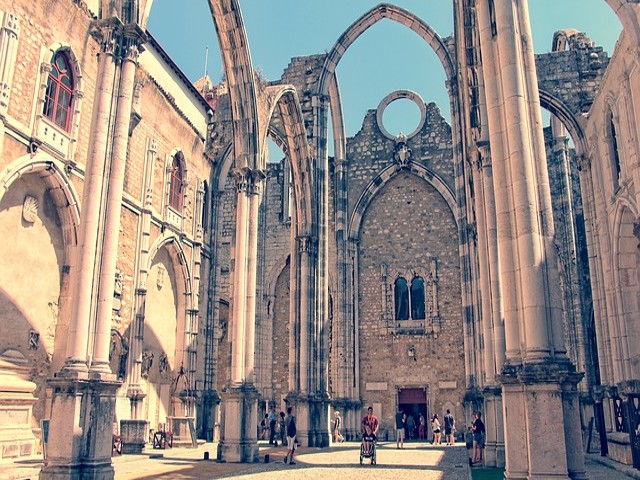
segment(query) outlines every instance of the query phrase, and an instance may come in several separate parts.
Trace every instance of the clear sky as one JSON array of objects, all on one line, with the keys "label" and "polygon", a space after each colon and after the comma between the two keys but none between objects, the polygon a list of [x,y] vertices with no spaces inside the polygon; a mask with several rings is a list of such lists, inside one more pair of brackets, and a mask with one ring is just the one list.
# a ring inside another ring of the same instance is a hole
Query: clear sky
[{"label": "clear sky", "polygon": [[[450,119],[444,72],[433,51],[415,34],[395,22],[383,20],[365,32],[347,51],[337,68],[347,135],[352,136],[360,129],[366,110],[375,108],[388,93],[400,89],[414,90],[427,102],[437,102],[446,118]],[[342,33],[358,18],[381,1],[374,0],[240,0],[254,66],[269,80],[278,80],[292,57],[328,52]],[[221,56],[207,0],[154,0],[148,25],[149,30],[189,78],[194,81],[203,76],[205,69],[205,52],[208,46],[207,72],[215,83],[222,78]],[[529,5],[536,53],[550,51],[554,31],[565,28],[573,28],[586,32],[594,42],[611,54],[622,27],[604,0],[529,0]],[[393,3],[414,13],[436,30],[442,38],[453,33],[452,0],[398,0]],[[384,124],[391,133],[412,131],[418,121],[419,111],[409,100],[393,102],[385,111]]]}]

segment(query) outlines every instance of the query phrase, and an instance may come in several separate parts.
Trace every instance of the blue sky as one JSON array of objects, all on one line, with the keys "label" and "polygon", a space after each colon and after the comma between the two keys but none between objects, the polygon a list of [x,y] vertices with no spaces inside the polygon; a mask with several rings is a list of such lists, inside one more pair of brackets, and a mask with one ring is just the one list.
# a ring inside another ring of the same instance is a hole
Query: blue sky
[{"label": "blue sky", "polygon": [[[347,135],[352,136],[359,130],[366,111],[375,108],[388,93],[401,88],[418,92],[426,102],[434,101],[439,105],[445,117],[449,118],[448,98],[444,84],[445,76],[435,54],[417,35],[394,22],[383,20],[368,30],[347,50],[337,69],[343,104]],[[321,53],[330,50],[337,39],[356,19],[380,2],[376,0],[325,0],[321,1],[289,0],[240,0],[254,66],[269,80],[278,80],[292,57]],[[149,30],[189,78],[194,82],[205,72],[205,51],[208,46],[207,72],[215,83],[222,78],[221,58],[214,27],[207,2],[203,0],[154,0],[148,25]],[[528,0],[536,52],[550,51],[553,32],[563,28],[574,28],[585,32],[611,55],[621,29],[618,19],[604,0]],[[452,0],[396,0],[395,4],[415,13],[445,38],[453,32]],[[390,133],[411,132],[418,121],[418,110],[409,100],[393,102],[386,110],[383,120]]]}]

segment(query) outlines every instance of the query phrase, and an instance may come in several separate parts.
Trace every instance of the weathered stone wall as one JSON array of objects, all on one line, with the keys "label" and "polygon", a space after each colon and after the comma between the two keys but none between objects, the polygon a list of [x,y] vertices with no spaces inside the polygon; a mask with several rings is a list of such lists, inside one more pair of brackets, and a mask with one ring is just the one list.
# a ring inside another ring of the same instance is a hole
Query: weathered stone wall
[{"label": "weathered stone wall", "polygon": [[[349,217],[351,216],[361,194],[368,184],[387,166],[394,163],[393,154],[395,146],[395,141],[382,135],[376,121],[376,110],[369,110],[366,115],[361,129],[355,136],[347,140]],[[407,141],[407,145],[412,151],[411,160],[419,163],[438,175],[446,184],[454,192],[454,176],[451,132],[451,128],[441,115],[439,107],[433,103],[426,105],[426,121],[421,131]]]},{"label": "weathered stone wall", "polygon": [[[362,226],[360,238],[360,269],[359,273],[360,385],[362,400],[368,405],[378,401],[382,404],[381,421],[384,427],[391,429],[393,416],[396,411],[396,387],[426,387],[430,391],[428,400],[431,413],[440,413],[443,405],[447,400],[458,406],[464,393],[464,361],[460,277],[456,224],[450,209],[438,192],[423,180],[410,173],[401,173],[386,185],[368,208]],[[436,335],[391,333],[384,320],[383,301],[381,297],[381,271],[384,264],[390,270],[402,270],[406,272],[428,270],[430,261],[434,256],[438,261],[438,302],[440,307],[441,331]],[[382,391],[370,391],[369,385],[376,382],[385,382],[386,389]],[[440,381],[454,381],[456,386],[450,390],[440,390]],[[416,349],[414,358],[407,355],[410,348]]]},{"label": "weathered stone wall", "polygon": [[601,47],[584,43],[571,50],[553,52],[535,55],[536,65],[538,76],[539,88],[564,102],[574,115],[579,115],[588,111],[592,104],[602,81],[603,76],[609,62],[608,54]]}]

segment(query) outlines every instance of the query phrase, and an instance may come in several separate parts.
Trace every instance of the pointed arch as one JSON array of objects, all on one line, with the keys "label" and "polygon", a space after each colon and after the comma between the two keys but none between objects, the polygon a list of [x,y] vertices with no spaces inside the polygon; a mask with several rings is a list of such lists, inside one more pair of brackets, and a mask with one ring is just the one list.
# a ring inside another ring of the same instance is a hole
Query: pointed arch
[{"label": "pointed arch", "polygon": [[191,274],[189,270],[189,264],[182,245],[178,236],[172,233],[170,233],[165,236],[158,238],[149,250],[147,269],[149,271],[157,254],[162,248],[166,248],[173,262],[174,266],[179,266],[175,269],[177,278],[181,282],[182,292],[185,296],[192,294],[191,285]]},{"label": "pointed arch", "polygon": [[80,220],[80,203],[78,195],[71,181],[66,174],[64,164],[58,160],[49,157],[40,151],[33,156],[26,155],[17,159],[9,165],[4,176],[0,180],[0,201],[13,183],[24,175],[35,174],[39,176],[50,189],[51,195],[57,208],[62,224],[62,230],[65,249],[65,256],[70,262],[78,240],[78,227]]},{"label": "pointed arch", "polygon": [[613,10],[622,24],[624,30],[628,31],[631,36],[632,34],[632,42],[636,45],[640,45],[640,5],[637,0],[604,0]]},{"label": "pointed arch", "polygon": [[409,171],[421,178],[436,189],[446,202],[456,222],[458,230],[460,221],[456,212],[458,211],[455,197],[446,183],[436,174],[422,165],[411,162],[408,170],[400,169],[394,164],[390,165],[380,172],[378,176],[371,180],[361,195],[357,202],[350,221],[348,231],[348,238],[356,242],[360,236],[360,232],[364,215],[375,197],[389,182],[401,172]]},{"label": "pointed arch", "polygon": [[558,118],[569,132],[575,144],[576,152],[577,156],[586,156],[589,150],[588,143],[583,128],[578,119],[564,102],[545,90],[539,89],[540,105]]},{"label": "pointed arch", "polygon": [[[266,149],[266,137],[271,133],[279,144],[284,140],[286,146],[285,151],[292,169],[294,185],[294,195],[296,206],[297,234],[305,236],[311,234],[311,226],[314,218],[312,175],[311,158],[307,141],[303,115],[296,89],[292,85],[269,86],[269,97],[271,101],[269,109],[267,124],[261,134],[260,144]],[[282,123],[280,131],[270,125],[277,107]]]}]

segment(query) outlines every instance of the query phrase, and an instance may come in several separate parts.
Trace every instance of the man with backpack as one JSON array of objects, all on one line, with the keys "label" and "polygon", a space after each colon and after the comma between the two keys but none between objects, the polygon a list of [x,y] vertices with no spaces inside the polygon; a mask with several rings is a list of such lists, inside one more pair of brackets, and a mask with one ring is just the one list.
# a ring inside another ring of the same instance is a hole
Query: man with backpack
[{"label": "man with backpack", "polygon": [[288,450],[286,455],[284,459],[284,463],[287,464],[287,460],[290,466],[296,463],[293,460],[293,456],[295,449],[295,444],[297,431],[296,427],[295,418],[293,415],[293,407],[289,406],[287,409],[287,416],[285,420]]}]

